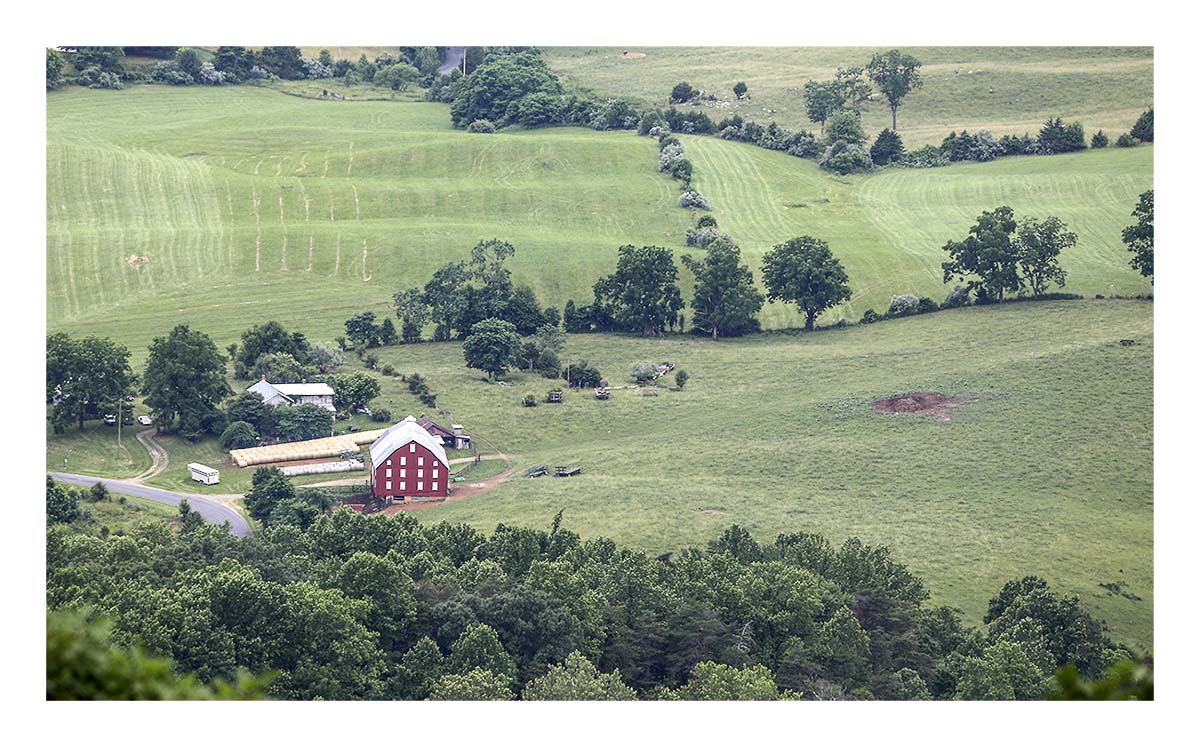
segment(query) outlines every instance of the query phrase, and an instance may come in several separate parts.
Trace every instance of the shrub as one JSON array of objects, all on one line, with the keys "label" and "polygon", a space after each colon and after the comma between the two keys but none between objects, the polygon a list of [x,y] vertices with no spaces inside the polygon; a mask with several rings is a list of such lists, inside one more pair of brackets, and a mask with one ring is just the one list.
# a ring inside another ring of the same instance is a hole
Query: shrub
[{"label": "shrub", "polygon": [[303,58],[301,61],[304,71],[304,77],[308,79],[325,79],[334,77],[334,69],[331,64],[327,64],[317,59]]},{"label": "shrub", "polygon": [[419,401],[428,408],[432,408],[436,407],[436,402],[437,394],[430,392],[424,392],[417,396]]},{"label": "shrub", "polygon": [[938,304],[933,299],[926,297],[921,297],[918,301],[916,312],[918,314],[930,313],[939,309]]},{"label": "shrub", "polygon": [[1154,138],[1153,132],[1154,118],[1153,107],[1140,115],[1137,121],[1130,131],[1130,136],[1141,142],[1153,142]]},{"label": "shrub", "polygon": [[685,386],[690,377],[685,370],[679,369],[675,375],[675,381],[678,388],[682,390]]},{"label": "shrub", "polygon": [[899,158],[904,154],[904,148],[901,138],[894,130],[884,129],[877,136],[870,150],[871,159],[877,165],[881,166],[886,165]]},{"label": "shrub", "polygon": [[536,398],[534,394],[529,393],[524,396],[523,403],[524,407],[536,407],[538,403]]},{"label": "shrub", "polygon": [[740,81],[735,83],[732,90],[736,98],[741,99],[747,98],[748,88],[744,81]]},{"label": "shrub", "polygon": [[379,361],[378,355],[367,352],[362,352],[364,353],[360,356],[365,367],[371,370],[375,370],[377,368]]},{"label": "shrub", "polygon": [[490,120],[484,119],[477,119],[468,124],[467,131],[471,133],[479,133],[490,134],[496,132],[496,127]]},{"label": "shrub", "polygon": [[1031,155],[1039,153],[1039,149],[1038,142],[1027,133],[1021,136],[1005,135],[999,141],[1004,150],[1004,155]]},{"label": "shrub", "polygon": [[155,81],[170,85],[192,85],[195,81],[192,75],[185,71],[178,62],[171,60],[156,63],[153,67],[151,73],[151,78]]},{"label": "shrub", "polygon": [[1054,154],[1085,149],[1085,145],[1082,124],[1078,122],[1066,124],[1059,118],[1050,118],[1043,126],[1038,136],[1038,143],[1040,152],[1046,154]]},{"label": "shrub", "polygon": [[868,139],[862,128],[858,114],[850,110],[841,110],[829,116],[825,126],[826,139],[828,143],[844,142],[848,144],[860,145]]},{"label": "shrub", "polygon": [[878,314],[874,309],[868,309],[863,315],[861,322],[863,324],[871,324],[879,321],[881,317]]},{"label": "shrub", "polygon": [[704,210],[710,209],[709,203],[703,195],[696,190],[688,189],[681,194],[679,200],[679,205],[684,208],[692,208]]},{"label": "shrub", "polygon": [[1109,138],[1102,130],[1098,130],[1093,136],[1091,140],[1090,147],[1094,149],[1102,149],[1108,147],[1109,143]]},{"label": "shrub", "polygon": [[682,159],[684,154],[684,150],[682,145],[677,142],[668,143],[660,146],[660,156],[659,171],[671,171],[675,162]]},{"label": "shrub", "polygon": [[690,183],[693,171],[693,167],[690,161],[685,158],[678,158],[672,163],[670,171],[672,177],[686,183]]},{"label": "shrub", "polygon": [[380,373],[386,376],[395,376],[397,372],[395,368],[390,364],[384,364],[380,369]]},{"label": "shrub", "polygon": [[727,234],[719,231],[714,228],[704,228],[696,229],[688,228],[685,232],[685,240],[687,246],[702,248],[707,248],[710,243],[717,240],[721,240],[732,243],[732,238]]},{"label": "shrub", "polygon": [[960,285],[955,285],[953,289],[948,293],[945,300],[942,305],[942,308],[956,308],[970,304],[970,300],[969,291]]},{"label": "shrub", "polygon": [[563,106],[561,96],[542,91],[529,94],[518,101],[517,106],[516,121],[524,127],[532,128],[555,124],[561,120],[563,112]]},{"label": "shrub", "polygon": [[1117,147],[1122,148],[1135,147],[1139,142],[1138,140],[1128,133],[1123,133],[1118,138],[1116,142]]},{"label": "shrub", "polygon": [[632,379],[640,385],[648,382],[654,379],[658,371],[657,366],[650,362],[645,360],[641,360],[636,362],[631,366],[630,373]]},{"label": "shrub", "polygon": [[557,378],[561,364],[558,356],[553,350],[547,349],[541,351],[538,355],[535,365],[535,370],[545,378]]},{"label": "shrub", "polygon": [[94,89],[110,89],[119,90],[124,88],[120,77],[114,73],[103,71],[99,66],[92,66],[84,69],[76,78],[76,84]]},{"label": "shrub", "polygon": [[716,228],[718,224],[716,218],[710,215],[704,215],[699,218],[697,222],[697,228]]},{"label": "shrub", "polygon": [[898,296],[894,296],[892,299],[886,314],[889,317],[901,317],[911,315],[917,313],[919,300],[915,295],[909,294]]},{"label": "shrub", "polygon": [[390,422],[392,419],[392,414],[385,408],[377,408],[372,411],[371,420],[375,422]]},{"label": "shrub", "polygon": [[682,82],[675,85],[672,90],[670,96],[670,103],[686,103],[695,97],[699,93],[691,85],[685,82]]},{"label": "shrub", "polygon": [[915,151],[905,153],[891,163],[896,166],[904,168],[931,168],[943,166],[949,164],[949,159],[938,146],[927,145]]},{"label": "shrub", "polygon": [[259,435],[252,424],[245,421],[234,421],[221,433],[220,442],[224,450],[230,450],[254,447],[258,441]]},{"label": "shrub", "polygon": [[848,143],[844,141],[838,141],[827,148],[819,163],[822,168],[844,175],[850,173],[871,171],[874,167],[870,154],[861,145]]},{"label": "shrub", "polygon": [[602,131],[635,129],[638,125],[638,117],[637,112],[628,102],[615,99],[609,99],[599,106],[592,115],[588,124],[592,129]]},{"label": "shrub", "polygon": [[578,388],[599,386],[603,378],[600,371],[585,359],[581,359],[577,362],[571,364],[561,372],[562,378],[568,382],[569,386]]}]

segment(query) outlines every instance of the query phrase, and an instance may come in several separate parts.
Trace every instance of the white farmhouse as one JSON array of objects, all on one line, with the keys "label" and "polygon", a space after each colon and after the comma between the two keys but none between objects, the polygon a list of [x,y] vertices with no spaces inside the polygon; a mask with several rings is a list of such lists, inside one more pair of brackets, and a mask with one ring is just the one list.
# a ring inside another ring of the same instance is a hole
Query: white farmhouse
[{"label": "white farmhouse", "polygon": [[335,408],[332,401],[334,392],[328,384],[322,383],[309,383],[305,380],[300,383],[290,384],[271,384],[264,378],[247,389],[262,397],[266,405],[274,407],[281,406],[290,406],[302,404],[314,404],[333,412]]}]

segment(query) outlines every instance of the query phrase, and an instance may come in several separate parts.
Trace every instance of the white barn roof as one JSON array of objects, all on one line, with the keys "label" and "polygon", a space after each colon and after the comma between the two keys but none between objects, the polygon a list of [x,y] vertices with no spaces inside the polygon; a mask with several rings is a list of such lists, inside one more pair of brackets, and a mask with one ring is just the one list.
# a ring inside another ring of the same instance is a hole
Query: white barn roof
[{"label": "white barn roof", "polygon": [[449,463],[440,441],[418,424],[413,416],[408,416],[402,421],[388,428],[370,447],[370,453],[372,466],[380,464],[397,449],[414,441],[426,448],[444,465],[448,468]]}]

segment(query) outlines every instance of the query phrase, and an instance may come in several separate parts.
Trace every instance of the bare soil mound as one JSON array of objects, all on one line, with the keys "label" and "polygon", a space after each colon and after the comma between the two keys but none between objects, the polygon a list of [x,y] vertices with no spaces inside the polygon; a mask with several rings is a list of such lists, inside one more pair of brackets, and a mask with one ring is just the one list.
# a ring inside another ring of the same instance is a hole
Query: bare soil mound
[{"label": "bare soil mound", "polygon": [[624,51],[619,57],[626,59],[636,59],[645,58],[647,55],[644,53],[638,52],[634,52]]},{"label": "bare soil mound", "polygon": [[961,404],[957,399],[938,392],[913,392],[875,400],[871,405],[875,411],[896,414],[912,414],[917,415],[934,414],[941,420],[949,420],[947,409]]}]

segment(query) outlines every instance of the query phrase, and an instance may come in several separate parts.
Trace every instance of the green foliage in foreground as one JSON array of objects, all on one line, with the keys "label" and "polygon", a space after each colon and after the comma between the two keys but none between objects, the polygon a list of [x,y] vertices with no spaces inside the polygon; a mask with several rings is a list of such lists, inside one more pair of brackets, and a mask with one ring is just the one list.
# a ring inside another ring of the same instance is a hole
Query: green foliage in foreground
[{"label": "green foliage in foreground", "polygon": [[51,700],[246,700],[262,699],[272,676],[254,677],[240,671],[232,683],[218,680],[203,685],[193,674],[176,675],[170,660],[149,654],[139,647],[124,649],[110,643],[111,623],[101,620],[89,620],[86,615],[76,611],[62,611],[47,613],[47,648],[46,699]]},{"label": "green foliage in foreground", "polygon": [[[47,603],[52,610],[100,608],[113,618],[112,642],[119,647],[141,646],[203,682],[246,681],[242,670],[279,672],[267,694],[288,699],[426,698],[444,700],[559,699],[773,700],[783,698],[845,698],[1030,699],[1053,693],[1052,676],[1065,657],[1086,676],[1097,677],[1109,663],[1130,657],[1073,598],[1060,598],[1034,576],[1012,582],[992,601],[993,622],[986,631],[967,628],[951,608],[930,606],[925,585],[884,548],[851,540],[836,549],[820,535],[790,531],[763,545],[735,524],[704,548],[656,558],[601,538],[585,541],[555,520],[550,531],[500,526],[490,534],[454,524],[423,525],[409,514],[369,517],[342,509],[305,527],[279,525],[244,540],[213,526],[187,521],[181,534],[159,524],[144,524],[122,538],[96,539],[67,526],[52,526],[47,532]],[[121,674],[94,677],[113,690],[96,693],[77,685],[78,697],[187,697],[183,691],[130,687]],[[119,656],[111,667],[73,655],[71,660],[102,672],[129,667]],[[51,648],[51,672],[67,668]],[[161,676],[170,665],[149,666]]]}]

